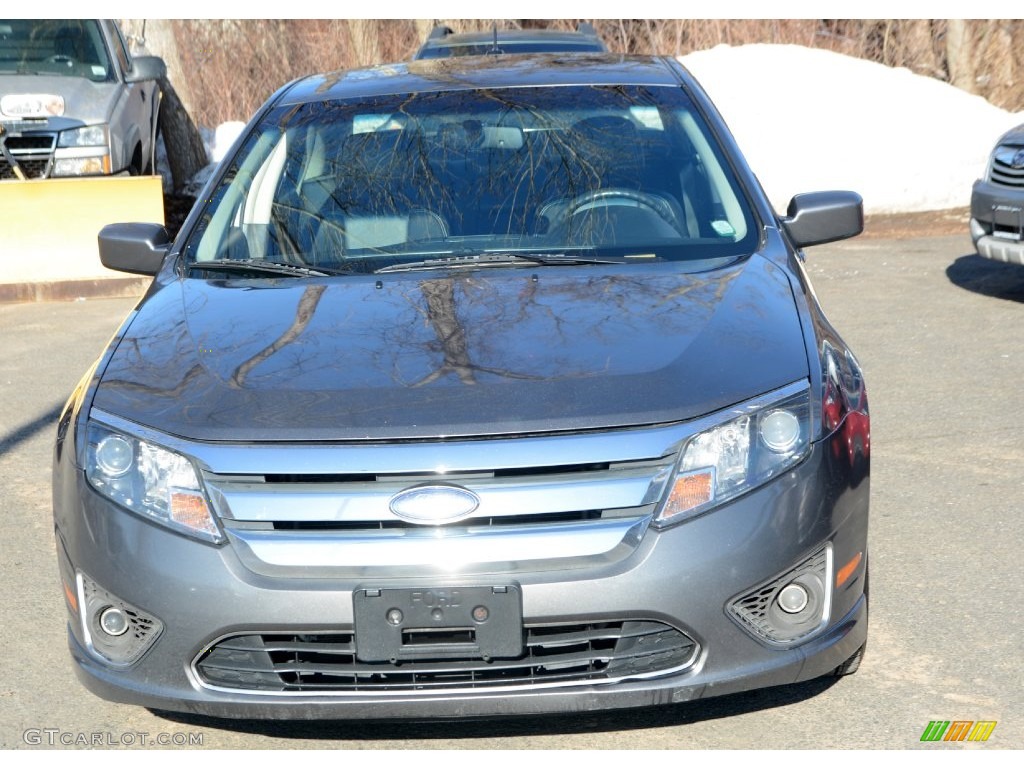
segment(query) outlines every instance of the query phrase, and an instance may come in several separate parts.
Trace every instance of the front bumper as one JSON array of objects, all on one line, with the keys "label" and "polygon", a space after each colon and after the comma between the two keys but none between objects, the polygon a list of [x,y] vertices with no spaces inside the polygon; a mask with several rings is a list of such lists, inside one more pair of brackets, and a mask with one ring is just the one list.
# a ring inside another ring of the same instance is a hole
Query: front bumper
[{"label": "front bumper", "polygon": [[1024,265],[1024,189],[1014,189],[979,180],[975,182],[972,190],[971,207],[970,234],[979,255],[994,260]]},{"label": "front bumper", "polygon": [[[848,580],[832,592],[828,623],[812,640],[790,647],[774,647],[757,639],[726,614],[729,601],[768,579],[783,573],[830,543],[836,571],[866,549],[868,484],[865,468],[851,461],[838,432],[793,471],[715,511],[665,531],[650,530],[626,559],[580,569],[467,574],[454,571],[449,579],[389,579],[384,571],[355,578],[275,578],[248,570],[230,545],[215,547],[190,540],[121,511],[94,492],[76,469],[56,473],[58,551],[105,589],[152,614],[164,625],[159,639],[137,663],[123,670],[104,663],[87,649],[78,620],[69,623],[69,643],[78,676],[88,689],[107,699],[159,709],[226,717],[324,719],[436,718],[581,711],[665,704],[808,680],[831,672],[866,642],[867,606],[863,592],[865,559]],[[196,657],[219,638],[245,632],[324,632],[351,629],[354,621],[353,592],[366,587],[432,587],[484,582],[520,586],[524,623],[540,625],[580,621],[658,621],[687,633],[700,647],[691,665],[670,674],[554,687],[459,688],[441,691],[370,691],[316,694],[231,690],[204,685],[196,674]]]}]

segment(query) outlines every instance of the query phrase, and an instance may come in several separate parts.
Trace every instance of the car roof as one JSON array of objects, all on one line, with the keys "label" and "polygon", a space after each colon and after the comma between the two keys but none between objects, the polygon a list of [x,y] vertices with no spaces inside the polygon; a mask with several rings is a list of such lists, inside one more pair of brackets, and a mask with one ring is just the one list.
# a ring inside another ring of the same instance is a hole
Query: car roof
[{"label": "car roof", "polygon": [[583,24],[575,31],[546,29],[538,30],[511,29],[458,33],[454,33],[449,27],[436,26],[413,58],[461,55],[458,49],[492,46],[496,43],[500,53],[515,53],[518,46],[527,47],[536,52],[605,52],[607,48],[597,35],[593,27],[588,24]]},{"label": "car roof", "polygon": [[288,104],[409,93],[516,87],[552,87],[574,85],[627,85],[676,86],[689,81],[685,69],[671,58],[627,56],[616,54],[550,54],[540,54],[436,58],[382,65],[360,70],[341,71],[310,76],[292,84],[279,95],[278,104]]}]

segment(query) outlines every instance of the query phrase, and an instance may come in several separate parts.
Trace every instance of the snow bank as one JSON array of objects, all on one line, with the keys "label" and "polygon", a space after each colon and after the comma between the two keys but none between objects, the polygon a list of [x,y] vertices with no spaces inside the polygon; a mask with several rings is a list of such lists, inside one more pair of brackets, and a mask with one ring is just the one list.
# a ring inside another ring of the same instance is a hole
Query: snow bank
[{"label": "snow bank", "polygon": [[737,47],[721,46],[683,56],[679,59],[703,85],[723,115],[777,210],[784,211],[792,194],[823,189],[851,189],[861,193],[868,213],[929,211],[969,205],[971,185],[981,173],[996,139],[1009,128],[1024,122],[1024,113],[1015,115],[935,79],[840,54],[797,46],[757,44]]},{"label": "snow bank", "polygon": [[214,135],[214,140],[212,146],[208,146],[208,153],[214,163],[218,163],[222,160],[237,138],[244,129],[246,124],[239,121],[231,121],[220,124],[216,129]]}]

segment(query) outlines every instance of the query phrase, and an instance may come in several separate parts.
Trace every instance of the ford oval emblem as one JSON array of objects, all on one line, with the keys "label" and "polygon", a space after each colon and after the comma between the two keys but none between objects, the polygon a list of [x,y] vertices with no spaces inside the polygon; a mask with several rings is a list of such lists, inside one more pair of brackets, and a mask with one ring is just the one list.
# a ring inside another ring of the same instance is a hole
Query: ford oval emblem
[{"label": "ford oval emblem", "polygon": [[479,507],[480,499],[475,493],[459,486],[447,484],[426,484],[416,486],[403,490],[391,498],[389,506],[394,515],[410,522],[429,525],[439,525],[452,522],[470,516]]}]

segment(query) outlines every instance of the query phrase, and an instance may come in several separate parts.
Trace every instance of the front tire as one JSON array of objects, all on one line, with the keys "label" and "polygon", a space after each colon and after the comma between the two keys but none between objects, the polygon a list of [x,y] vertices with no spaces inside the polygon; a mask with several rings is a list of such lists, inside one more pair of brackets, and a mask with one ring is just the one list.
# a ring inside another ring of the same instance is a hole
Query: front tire
[{"label": "front tire", "polygon": [[846,661],[837,667],[834,671],[835,677],[841,677],[854,674],[858,670],[864,655],[866,648],[866,642]]}]

